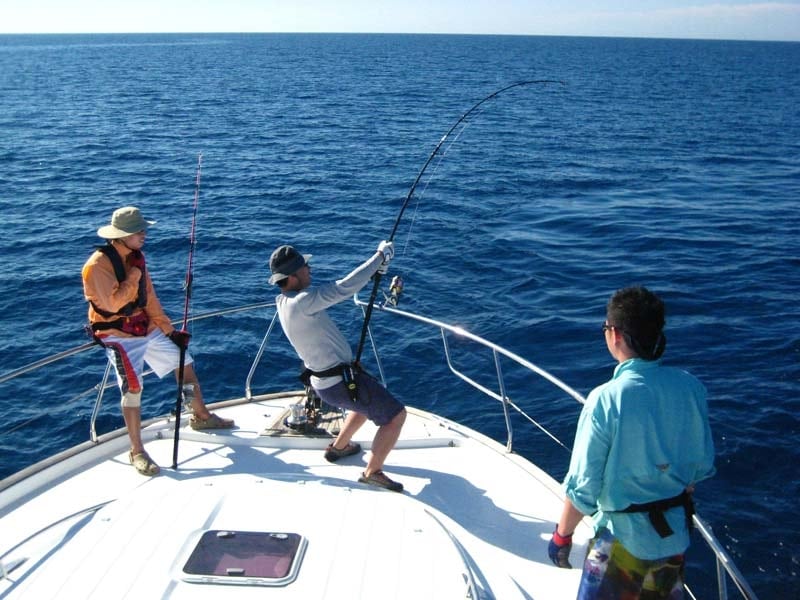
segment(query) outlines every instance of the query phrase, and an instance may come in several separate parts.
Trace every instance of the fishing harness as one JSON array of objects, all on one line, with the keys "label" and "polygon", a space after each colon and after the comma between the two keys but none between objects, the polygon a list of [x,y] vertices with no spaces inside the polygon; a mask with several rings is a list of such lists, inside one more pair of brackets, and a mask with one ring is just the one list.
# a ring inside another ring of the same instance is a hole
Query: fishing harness
[{"label": "fishing harness", "polygon": [[357,392],[356,375],[364,371],[359,362],[353,362],[351,363],[343,363],[322,371],[314,371],[305,367],[299,377],[301,381],[307,389],[311,386],[310,380],[311,376],[323,378],[328,377],[341,376],[346,387],[351,401],[357,402]]},{"label": "fishing harness", "polygon": [[632,504],[622,510],[609,512],[630,513],[635,513],[646,512],[652,525],[661,538],[666,538],[674,533],[667,521],[664,514],[666,510],[682,506],[686,517],[687,529],[691,531],[693,524],[692,516],[696,513],[691,494],[685,490],[680,494],[674,497],[641,504]]},{"label": "fishing harness", "polygon": [[[97,341],[96,332],[111,329],[117,329],[136,336],[146,335],[149,324],[149,319],[146,313],[142,312],[132,317],[131,314],[138,308],[144,308],[147,303],[146,278],[143,272],[138,285],[137,298],[125,305],[116,312],[107,311],[100,308],[92,300],[90,303],[95,312],[105,318],[110,318],[120,314],[120,318],[111,321],[91,323],[90,328],[93,336]],[[96,249],[108,258],[112,264],[117,281],[120,283],[126,280],[126,273],[122,258],[110,242],[104,246],[100,246]]]}]

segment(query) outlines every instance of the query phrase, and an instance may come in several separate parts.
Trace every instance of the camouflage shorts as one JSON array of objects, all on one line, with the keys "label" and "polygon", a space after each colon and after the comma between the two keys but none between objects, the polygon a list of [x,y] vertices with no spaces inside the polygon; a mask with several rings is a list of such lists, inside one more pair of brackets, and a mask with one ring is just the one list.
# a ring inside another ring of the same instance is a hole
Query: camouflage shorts
[{"label": "camouflage shorts", "polygon": [[643,560],[632,555],[624,547],[607,529],[601,529],[589,545],[589,551],[583,567],[583,573],[577,598],[579,600],[682,600],[684,596],[683,578],[684,566],[684,555],[678,555],[656,560]]}]

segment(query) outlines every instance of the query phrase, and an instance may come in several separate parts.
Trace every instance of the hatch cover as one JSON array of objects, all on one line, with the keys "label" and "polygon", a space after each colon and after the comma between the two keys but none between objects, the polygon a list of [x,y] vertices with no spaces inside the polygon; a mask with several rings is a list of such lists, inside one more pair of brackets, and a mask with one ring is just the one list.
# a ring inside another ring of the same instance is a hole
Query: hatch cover
[{"label": "hatch cover", "polygon": [[296,579],[306,546],[306,539],[299,534],[282,532],[263,532],[220,530],[209,530],[202,533],[183,568],[183,579],[194,583],[216,583],[279,586],[287,585]]}]

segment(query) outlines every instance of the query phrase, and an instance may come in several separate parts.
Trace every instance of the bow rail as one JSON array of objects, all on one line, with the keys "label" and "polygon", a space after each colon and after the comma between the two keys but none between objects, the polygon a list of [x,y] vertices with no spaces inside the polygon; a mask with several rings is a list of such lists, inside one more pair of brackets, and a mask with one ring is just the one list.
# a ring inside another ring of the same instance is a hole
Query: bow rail
[{"label": "bow rail", "polygon": [[[586,402],[581,394],[544,369],[508,350],[460,327],[385,305],[374,305],[377,312],[438,330],[441,339],[444,362],[455,377],[492,399],[501,403],[506,426],[506,451],[512,453],[514,439],[510,416],[513,411],[532,424],[565,449],[570,449],[545,427],[531,417],[509,397],[504,369],[500,366],[502,358],[548,382],[579,403]],[[728,599],[728,581],[732,582],[740,597],[746,600],[757,600],[757,597],[707,523],[695,514],[694,523],[702,539],[713,554],[716,564],[718,599]],[[490,353],[495,372],[497,392],[455,366],[451,337],[465,340]],[[0,490],[13,484],[23,474],[28,475],[34,470],[43,468],[55,460],[62,459],[90,445],[103,443],[119,432],[98,436],[95,427],[104,392],[108,387],[116,387],[115,383],[107,383],[111,370],[107,367],[100,383],[91,389],[76,396],[75,400],[83,398],[97,390],[97,395],[90,423],[89,441],[32,466],[0,482]],[[87,343],[71,349],[55,354],[0,375],[1,384],[94,348],[97,344]],[[252,399],[252,381],[265,352],[277,321],[277,311],[268,316],[268,325],[245,381],[245,403]],[[190,322],[264,309],[275,309],[274,301],[246,305],[204,313],[189,318]],[[381,379],[385,385],[386,379],[376,342],[370,326],[368,334]],[[367,304],[355,296],[354,303],[363,311]],[[690,598],[698,600],[688,585],[686,590]]]}]

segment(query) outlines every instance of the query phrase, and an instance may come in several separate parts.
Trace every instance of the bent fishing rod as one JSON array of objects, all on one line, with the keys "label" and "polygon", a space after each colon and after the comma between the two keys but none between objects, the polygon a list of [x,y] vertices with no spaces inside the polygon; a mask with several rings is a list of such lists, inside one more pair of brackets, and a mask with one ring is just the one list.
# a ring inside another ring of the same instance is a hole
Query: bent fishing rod
[{"label": "bent fishing rod", "polygon": [[[429,166],[438,155],[444,143],[459,126],[463,123],[485,103],[506,91],[517,87],[529,85],[559,84],[564,85],[563,81],[542,79],[521,81],[511,84],[497,90],[483,98],[462,114],[442,137],[436,145],[417,175],[409,190],[396,219],[388,240],[392,242],[405,211],[411,200],[418,185]],[[373,307],[379,290],[382,274],[379,270],[373,277],[373,286],[369,300],[365,310],[364,319],[358,347],[355,359],[356,364],[360,361],[368,330]]]},{"label": "bent fishing rod", "polygon": [[[181,329],[185,332],[188,324],[193,278],[193,260],[196,243],[196,227],[200,188],[202,153],[198,155],[196,174],[193,212],[189,243],[190,244],[187,271],[184,286],[184,309]],[[177,464],[181,407],[182,409],[185,362],[187,349],[185,344],[181,344],[179,348],[180,352],[176,403],[175,410],[175,424],[172,468],[177,470]]]}]

